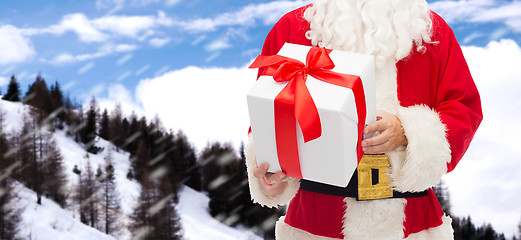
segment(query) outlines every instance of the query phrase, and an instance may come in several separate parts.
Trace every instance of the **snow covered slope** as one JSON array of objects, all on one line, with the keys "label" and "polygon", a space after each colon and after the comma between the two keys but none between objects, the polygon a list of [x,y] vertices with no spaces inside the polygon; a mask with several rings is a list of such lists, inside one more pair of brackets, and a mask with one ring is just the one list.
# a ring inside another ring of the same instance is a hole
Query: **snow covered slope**
[{"label": "snow covered slope", "polygon": [[71,212],[63,209],[54,202],[42,196],[42,205],[36,204],[36,193],[29,189],[18,183],[14,189],[18,196],[16,208],[22,209],[22,226],[20,226],[20,238],[25,239],[52,240],[78,240],[82,239],[89,240],[114,240],[114,238],[103,233],[80,222],[79,218],[75,218]]},{"label": "snow covered slope", "polygon": [[192,240],[213,240],[217,239],[222,240],[250,240],[263,239],[244,229],[239,230],[229,227],[212,218],[208,211],[208,204],[209,198],[203,194],[185,186],[180,192],[180,201],[177,208],[180,213],[185,238]]},{"label": "snow covered slope", "polygon": [[[77,207],[70,197],[67,201],[70,206],[65,210],[49,199],[42,197],[42,205],[36,204],[36,193],[18,183],[15,186],[15,191],[18,196],[14,207],[20,209],[22,218],[21,235],[24,239],[53,240],[102,240],[115,238],[83,224],[79,221]],[[110,150],[115,168],[116,188],[119,194],[121,206],[124,217],[119,220],[125,223],[129,223],[129,216],[136,204],[141,190],[140,185],[134,180],[127,179],[126,175],[130,167],[129,153],[121,151],[118,152],[113,144],[98,137],[96,145],[104,150],[97,154],[91,154],[86,152],[82,146],[76,142],[62,130],[58,130],[52,134],[63,157],[64,169],[68,182],[68,193],[72,194],[78,182],[78,176],[72,172],[75,165],[84,170],[87,161],[85,157],[87,154],[93,171],[99,166],[106,164],[104,159]],[[177,207],[181,220],[185,239],[192,240],[212,240],[216,239],[231,240],[262,239],[245,229],[237,229],[229,227],[213,219],[208,212],[208,197],[201,193],[193,190],[188,187],[183,187],[180,193],[180,202]],[[0,100],[0,111],[5,112],[5,129],[7,134],[11,136],[22,128],[23,115],[29,111],[29,107],[21,104]],[[123,232],[117,239],[131,239],[129,230]]]}]

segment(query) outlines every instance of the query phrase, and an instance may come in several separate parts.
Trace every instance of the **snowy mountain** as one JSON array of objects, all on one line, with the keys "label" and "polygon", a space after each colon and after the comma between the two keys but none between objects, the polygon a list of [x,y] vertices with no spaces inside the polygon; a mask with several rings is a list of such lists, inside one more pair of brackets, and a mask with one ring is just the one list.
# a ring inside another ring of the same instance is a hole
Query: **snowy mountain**
[{"label": "snowy mountain", "polygon": [[[20,236],[24,239],[56,240],[61,239],[73,240],[80,239],[116,239],[82,223],[79,218],[77,211],[79,206],[69,199],[67,208],[63,209],[56,203],[44,197],[40,205],[36,203],[36,193],[19,183],[15,183],[14,190],[16,197],[14,208],[20,210],[22,220],[20,228]],[[113,159],[116,187],[119,196],[122,215],[118,221],[127,227],[130,222],[130,216],[136,206],[141,190],[140,184],[135,180],[129,180],[126,176],[131,166],[129,158],[130,154],[117,149],[113,144],[101,138],[97,138],[96,146],[104,150],[96,154],[87,153],[82,145],[76,142],[62,130],[56,130],[52,135],[62,155],[65,174],[67,180],[66,193],[71,195],[79,182],[78,175],[72,172],[76,165],[81,169],[86,163],[87,155],[93,170],[105,164],[105,157],[110,153]],[[204,194],[193,190],[188,187],[183,187],[179,194],[180,198],[177,208],[180,216],[184,239],[262,239],[244,228],[238,229],[229,227],[212,218],[208,212],[208,197]],[[4,119],[5,131],[9,136],[21,130],[23,116],[30,110],[27,105],[0,100],[0,111],[5,112]],[[131,239],[130,231],[125,227],[117,239]]]}]

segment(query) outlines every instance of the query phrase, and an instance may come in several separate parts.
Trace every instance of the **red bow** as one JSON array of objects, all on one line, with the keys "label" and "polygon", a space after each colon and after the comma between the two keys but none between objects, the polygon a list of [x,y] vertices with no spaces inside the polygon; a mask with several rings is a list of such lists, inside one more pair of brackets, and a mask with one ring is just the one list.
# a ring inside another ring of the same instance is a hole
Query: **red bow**
[{"label": "red bow", "polygon": [[274,101],[276,145],[279,162],[282,169],[288,176],[302,178],[299,158],[298,153],[298,145],[296,136],[296,121],[298,122],[303,134],[304,142],[313,140],[321,136],[321,125],[318,111],[312,98],[305,84],[308,74],[317,79],[335,85],[352,89],[354,93],[358,116],[358,139],[357,150],[359,162],[363,154],[361,143],[366,115],[366,111],[365,98],[362,81],[358,76],[333,72],[331,71],[335,66],[329,55],[331,51],[324,48],[312,47],[306,56],[306,65],[295,59],[277,55],[267,56],[258,56],[249,68],[255,68],[266,67],[261,75],[266,75],[273,76],[273,79],[278,82],[284,82],[289,81],[282,91],[278,94]]}]

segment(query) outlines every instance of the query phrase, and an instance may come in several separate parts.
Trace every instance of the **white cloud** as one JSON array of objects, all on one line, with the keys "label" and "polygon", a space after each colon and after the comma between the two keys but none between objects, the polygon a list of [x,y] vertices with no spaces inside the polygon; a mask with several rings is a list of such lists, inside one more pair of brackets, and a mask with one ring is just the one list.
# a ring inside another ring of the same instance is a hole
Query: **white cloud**
[{"label": "white cloud", "polygon": [[68,53],[62,53],[57,56],[52,60],[51,61],[52,64],[58,64],[71,63],[80,60],[76,60],[75,57]]},{"label": "white cloud", "polygon": [[22,29],[23,34],[28,36],[37,35],[50,34],[61,35],[70,31],[76,33],[80,41],[85,42],[104,42],[112,38],[119,38],[124,37],[142,40],[156,33],[152,29],[164,26],[172,26],[175,22],[162,11],[158,11],[157,15],[135,16],[105,16],[90,20],[84,13],[77,13],[65,15],[59,23],[45,28],[30,28]]},{"label": "white cloud", "polygon": [[284,0],[280,1],[275,1],[267,3],[255,4],[250,4],[235,12],[230,12],[221,14],[213,18],[208,18],[196,19],[189,21],[180,21],[175,23],[185,29],[196,32],[215,31],[218,27],[229,26],[251,26],[258,20],[262,21],[265,24],[271,24],[275,22],[285,13],[298,7],[300,7],[313,1],[309,0],[299,0],[293,1]]},{"label": "white cloud", "polygon": [[170,7],[172,7],[180,3],[182,1],[180,0],[165,0],[165,6]]},{"label": "white cloud", "polygon": [[137,45],[131,44],[116,44],[118,45],[106,44],[108,45],[104,45],[102,49],[104,50],[103,52],[111,53],[116,52],[124,52],[133,51],[137,49],[138,48]]},{"label": "white cloud", "polygon": [[36,53],[34,49],[30,40],[23,35],[21,30],[11,25],[4,25],[0,27],[0,65],[4,65],[24,62],[35,56]]},{"label": "white cloud", "polygon": [[497,21],[509,19],[519,19],[521,16],[521,2],[516,1],[503,5],[493,8],[483,9],[481,13],[473,15],[472,21],[481,22]]},{"label": "white cloud", "polygon": [[437,1],[428,5],[434,11],[441,15],[447,22],[454,22],[458,20],[464,20],[475,14],[475,13],[491,7],[494,5],[494,0],[461,0],[457,1],[447,0],[443,0],[441,1]]},{"label": "white cloud", "polygon": [[204,47],[208,51],[216,51],[232,47],[232,46],[226,38],[223,38],[213,41]]},{"label": "white cloud", "polygon": [[86,61],[110,55],[116,53],[135,51],[138,47],[132,44],[116,44],[108,43],[103,45],[99,48],[97,52],[93,53],[87,54],[72,55],[68,53],[64,53],[60,54],[53,59],[49,61],[51,64],[58,65],[68,64],[78,62]]},{"label": "white cloud", "polygon": [[511,2],[488,0],[462,0],[456,1],[442,0],[444,1],[439,1],[429,4],[430,8],[438,13],[448,22],[455,22],[459,21],[468,22],[476,22],[480,23],[489,22],[501,22],[505,24],[514,31],[521,32],[521,2],[517,1]]},{"label": "white cloud", "polygon": [[139,115],[144,115],[142,108],[137,104],[135,102],[134,98],[129,90],[125,88],[122,84],[117,83],[109,86],[107,90],[108,92],[108,98],[102,98],[98,99],[98,103],[101,109],[107,109],[109,112],[115,109],[116,104],[120,104],[122,110],[123,116],[129,116],[133,112]]},{"label": "white cloud", "polygon": [[117,8],[121,9],[123,7],[125,0],[96,0],[96,7],[99,9],[110,9]]},{"label": "white cloud", "polygon": [[521,207],[518,203],[521,198],[521,162],[518,157],[521,153],[520,144],[521,127],[518,122],[521,117],[521,100],[518,96],[521,91],[521,84],[519,80],[521,76],[521,47],[512,40],[491,41],[486,47],[463,47],[463,51],[474,79],[481,95],[484,119],[466,155],[454,172],[446,176],[451,196],[453,211],[457,216],[465,216],[469,215],[479,224],[489,221],[498,232],[503,232],[509,236],[515,232],[521,216]]},{"label": "white cloud", "polygon": [[111,13],[119,10],[125,7],[125,5],[129,4],[132,6],[137,7],[141,7],[146,6],[150,4],[160,2],[160,0],[109,0],[97,0],[96,3],[96,7],[99,9],[111,9]]},{"label": "white cloud", "polygon": [[151,15],[147,16],[106,16],[101,18],[95,19],[91,21],[92,25],[97,29],[107,31],[117,36],[123,36],[127,37],[136,38],[140,33],[145,32],[150,29],[161,26],[170,26],[174,23],[173,20],[166,16],[165,12],[159,11],[156,17]]},{"label": "white cloud", "polygon": [[4,86],[8,85],[8,84],[10,80],[10,79],[11,78],[7,77],[0,76],[0,86]]},{"label": "white cloud", "polygon": [[246,138],[249,123],[246,102],[246,93],[255,81],[257,71],[245,68],[231,68],[227,69],[215,68],[204,69],[196,67],[188,67],[183,69],[169,72],[155,78],[141,80],[136,89],[136,96],[138,101],[143,107],[148,117],[153,117],[157,114],[161,119],[166,128],[177,130],[182,129],[201,151],[208,141],[230,141],[237,145]]},{"label": "white cloud", "polygon": [[105,34],[95,27],[89,19],[82,13],[76,13],[63,16],[59,24],[52,25],[46,28],[38,29],[32,28],[24,29],[24,33],[27,35],[33,35],[50,34],[61,35],[67,32],[71,31],[77,34],[80,41],[85,42],[101,42],[106,41],[109,37],[109,35]]},{"label": "white cloud", "polygon": [[154,38],[149,41],[149,44],[154,47],[159,48],[170,42],[172,40],[169,38]]}]

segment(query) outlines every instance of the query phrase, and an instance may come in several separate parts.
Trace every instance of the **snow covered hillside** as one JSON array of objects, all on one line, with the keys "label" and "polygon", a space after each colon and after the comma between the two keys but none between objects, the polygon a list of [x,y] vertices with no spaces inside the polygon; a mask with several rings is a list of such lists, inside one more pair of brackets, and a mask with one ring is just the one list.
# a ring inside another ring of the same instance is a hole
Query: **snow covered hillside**
[{"label": "snow covered hillside", "polygon": [[[73,173],[73,169],[76,165],[81,170],[86,164],[87,158],[93,170],[105,165],[105,157],[110,153],[112,157],[115,170],[116,189],[119,195],[122,217],[118,220],[127,226],[130,221],[129,216],[132,214],[141,190],[139,183],[126,177],[131,166],[128,153],[121,150],[117,151],[115,145],[98,137],[96,146],[104,149],[97,154],[87,153],[81,145],[68,136],[64,130],[57,130],[52,134],[62,155],[65,174],[67,181],[68,205],[67,209],[62,209],[59,205],[42,196],[42,205],[36,204],[36,193],[19,183],[15,183],[14,192],[17,194],[15,208],[21,210],[22,223],[19,227],[21,238],[26,239],[55,240],[62,239],[72,240],[81,239],[116,239],[80,222],[77,211],[78,207],[71,197],[79,181],[77,174]],[[180,201],[177,207],[181,220],[184,238],[197,240],[212,239],[262,239],[245,229],[239,229],[231,228],[213,219],[208,212],[208,196],[184,186],[180,192]],[[23,116],[29,111],[29,107],[20,103],[16,103],[0,100],[0,111],[5,112],[5,130],[9,137],[22,128]],[[131,239],[131,233],[125,228],[118,239]]]}]

